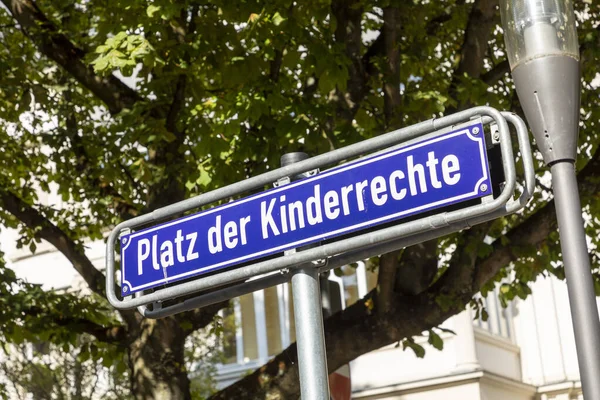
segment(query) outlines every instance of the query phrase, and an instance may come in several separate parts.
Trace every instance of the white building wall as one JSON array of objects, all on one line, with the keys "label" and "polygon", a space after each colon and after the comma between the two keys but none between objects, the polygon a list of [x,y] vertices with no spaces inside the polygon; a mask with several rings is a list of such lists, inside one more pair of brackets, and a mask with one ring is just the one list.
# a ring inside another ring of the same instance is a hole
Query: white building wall
[{"label": "white building wall", "polygon": [[515,319],[516,338],[521,348],[523,367],[523,381],[539,386],[552,384],[557,382],[574,381],[579,381],[579,372],[566,283],[555,278],[540,278],[532,286],[533,295],[526,300],[519,302],[518,313]]},{"label": "white building wall", "polygon": [[442,399],[447,400],[481,400],[481,392],[479,384],[475,381],[471,381],[466,383],[449,383],[419,388],[408,388],[392,393],[384,393],[361,397],[355,397],[362,399],[409,400],[438,400]]}]

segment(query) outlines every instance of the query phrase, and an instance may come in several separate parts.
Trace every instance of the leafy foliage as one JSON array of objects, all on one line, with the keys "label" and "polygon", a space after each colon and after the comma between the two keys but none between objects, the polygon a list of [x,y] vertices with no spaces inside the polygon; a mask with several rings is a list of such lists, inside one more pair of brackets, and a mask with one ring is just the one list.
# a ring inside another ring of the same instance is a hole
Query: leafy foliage
[{"label": "leafy foliage", "polygon": [[0,370],[10,383],[5,386],[4,394],[10,394],[12,398],[22,398],[28,394],[34,398],[43,399],[59,398],[64,399],[83,400],[101,398],[110,400],[127,398],[127,383],[128,375],[124,369],[102,362],[98,362],[84,353],[89,348],[94,349],[93,341],[84,335],[79,338],[77,345],[68,347],[68,351],[64,351],[63,346],[59,346],[46,342],[37,342],[33,345],[25,343],[11,346],[0,363]]}]

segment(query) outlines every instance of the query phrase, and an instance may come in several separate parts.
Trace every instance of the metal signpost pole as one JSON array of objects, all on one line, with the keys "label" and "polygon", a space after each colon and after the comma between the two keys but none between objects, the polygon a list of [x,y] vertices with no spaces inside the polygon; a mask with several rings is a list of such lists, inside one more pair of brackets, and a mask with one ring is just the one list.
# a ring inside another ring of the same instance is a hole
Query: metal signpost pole
[{"label": "metal signpost pole", "polygon": [[309,400],[329,400],[329,387],[325,346],[319,287],[319,276],[318,269],[314,266],[307,266],[296,271],[292,277],[292,286],[296,332],[299,374],[302,398]]},{"label": "metal signpost pole", "polygon": [[[309,400],[329,400],[329,387],[324,335],[322,310],[318,269],[316,265],[307,264],[294,272],[291,279],[292,287],[297,348],[300,385],[302,398]],[[298,152],[283,155],[281,161],[282,167],[308,158],[307,154]],[[289,178],[293,180],[294,176]]]},{"label": "metal signpost pole", "polygon": [[556,210],[577,350],[583,393],[586,399],[600,399],[600,323],[590,266],[574,164],[577,156],[577,144],[580,96],[579,87],[579,51],[574,14],[569,0],[502,0],[501,7],[508,56],[516,88],[520,101],[545,162],[551,169]]}]

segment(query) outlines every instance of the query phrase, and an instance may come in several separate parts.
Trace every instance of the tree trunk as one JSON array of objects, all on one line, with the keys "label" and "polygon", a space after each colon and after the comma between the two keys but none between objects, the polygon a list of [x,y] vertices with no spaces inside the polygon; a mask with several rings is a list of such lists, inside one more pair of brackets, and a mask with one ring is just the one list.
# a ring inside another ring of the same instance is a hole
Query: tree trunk
[{"label": "tree trunk", "polygon": [[186,400],[191,399],[190,388],[190,383],[184,363],[184,352],[185,334],[177,322],[172,317],[159,320],[143,319],[138,327],[134,330],[136,334],[129,346],[129,357],[132,371],[131,382],[132,395],[136,399]]}]

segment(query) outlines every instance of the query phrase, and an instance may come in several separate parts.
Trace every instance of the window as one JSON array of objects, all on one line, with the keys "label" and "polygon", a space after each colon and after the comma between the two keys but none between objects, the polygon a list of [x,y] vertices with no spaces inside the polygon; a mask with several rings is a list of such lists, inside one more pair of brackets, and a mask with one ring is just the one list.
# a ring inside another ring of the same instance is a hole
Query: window
[{"label": "window", "polygon": [[[232,301],[232,306],[222,312],[224,332],[223,339],[223,350],[225,358],[225,364],[245,364],[253,362],[264,362],[269,358],[279,353],[296,340],[292,290],[290,282],[261,290],[237,298]],[[342,276],[336,276],[331,270],[329,280],[339,285],[343,294],[337,302],[343,308],[349,306],[364,296],[377,285],[377,273],[367,269],[365,263],[361,261],[353,266],[345,266],[341,268]]]},{"label": "window", "polygon": [[223,331],[222,342],[224,361],[225,364],[236,363],[237,359],[236,332],[236,323],[235,306],[236,302],[232,301],[229,307],[223,310],[222,309]]},{"label": "window", "polygon": [[502,307],[498,298],[498,287],[495,287],[495,289],[489,293],[487,297],[482,299],[486,311],[488,315],[487,321],[484,321],[481,315],[474,323],[477,326],[485,330],[494,335],[500,336],[510,340],[514,340],[513,327],[512,304],[509,304],[507,308]]}]

